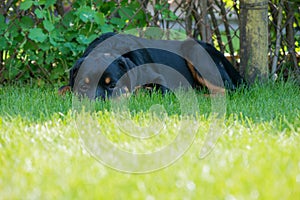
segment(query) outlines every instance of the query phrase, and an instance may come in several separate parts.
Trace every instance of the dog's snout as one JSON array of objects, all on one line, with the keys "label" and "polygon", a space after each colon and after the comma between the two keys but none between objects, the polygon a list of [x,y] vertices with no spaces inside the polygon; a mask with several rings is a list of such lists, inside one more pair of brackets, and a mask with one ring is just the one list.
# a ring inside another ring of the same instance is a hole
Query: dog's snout
[{"label": "dog's snout", "polygon": [[95,99],[102,100],[106,100],[108,98],[108,94],[107,92],[103,87],[99,86],[98,86],[96,90]]}]

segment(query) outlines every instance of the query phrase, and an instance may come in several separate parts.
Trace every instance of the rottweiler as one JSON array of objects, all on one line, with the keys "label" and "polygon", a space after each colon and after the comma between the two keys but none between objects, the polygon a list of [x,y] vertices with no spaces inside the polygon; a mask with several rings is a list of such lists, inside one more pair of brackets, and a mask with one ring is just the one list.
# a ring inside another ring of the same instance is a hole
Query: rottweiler
[{"label": "rottweiler", "polygon": [[138,86],[159,89],[163,94],[176,88],[189,86],[196,89],[208,88],[212,94],[226,91],[224,90],[234,90],[240,85],[246,83],[243,78],[221,52],[216,49],[210,44],[201,41],[190,39],[183,41],[157,40],[152,40],[136,37],[132,35],[109,33],[105,33],[93,41],[87,48],[81,57],[76,61],[69,74],[69,84],[60,88],[58,93],[62,94],[69,90],[77,94],[84,95],[92,99],[100,98],[104,100],[111,97],[117,88],[120,93],[127,92],[133,92]]}]

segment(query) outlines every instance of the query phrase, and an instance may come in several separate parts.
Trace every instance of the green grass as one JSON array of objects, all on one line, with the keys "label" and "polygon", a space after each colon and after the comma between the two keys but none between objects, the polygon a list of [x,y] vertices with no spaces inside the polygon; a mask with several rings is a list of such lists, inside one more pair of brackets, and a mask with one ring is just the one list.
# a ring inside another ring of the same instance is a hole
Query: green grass
[{"label": "green grass", "polygon": [[[247,90],[241,90],[226,96],[226,102],[227,112],[223,123],[224,131],[212,152],[203,159],[199,158],[200,149],[214,117],[211,114],[211,100],[200,93],[196,93],[200,112],[196,115],[196,121],[199,126],[194,142],[187,152],[173,165],[155,172],[137,175],[119,172],[105,166],[92,157],[82,145],[72,110],[72,96],[68,95],[62,98],[57,96],[55,88],[38,88],[27,86],[6,86],[0,87],[0,199],[297,199],[300,195],[300,155],[299,151],[300,141],[300,87],[291,82],[281,83],[272,84],[256,85]],[[130,99],[131,117],[135,123],[147,124],[153,119],[147,110],[154,104],[163,104],[168,114],[165,120],[166,127],[163,133],[171,133],[169,137],[164,137],[160,140],[153,138],[147,141],[138,142],[121,135],[115,120],[117,114],[111,111],[110,102],[97,102],[97,113],[92,114],[101,126],[103,131],[115,144],[130,150],[152,150],[167,142],[176,134],[177,124],[184,120],[194,121],[192,116],[183,117],[180,110],[180,104],[171,94],[164,97],[158,94],[151,97],[142,94]],[[83,123],[90,124],[89,120],[82,119]]]}]

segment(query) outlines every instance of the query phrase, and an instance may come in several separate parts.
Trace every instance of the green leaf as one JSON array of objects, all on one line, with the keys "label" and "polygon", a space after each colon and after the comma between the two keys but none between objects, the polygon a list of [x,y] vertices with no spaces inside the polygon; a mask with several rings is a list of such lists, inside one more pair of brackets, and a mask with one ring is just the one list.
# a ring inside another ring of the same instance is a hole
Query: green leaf
[{"label": "green leaf", "polygon": [[45,14],[46,11],[45,10],[35,9],[34,13],[36,14],[37,18],[42,19],[45,17],[46,13]]},{"label": "green leaf", "polygon": [[82,44],[89,44],[95,39],[98,37],[96,34],[93,34],[88,37],[84,36],[85,35],[80,35],[77,37],[77,41]]},{"label": "green leaf", "polygon": [[63,17],[62,22],[64,26],[70,27],[71,25],[77,23],[75,22],[79,20],[78,19],[74,14],[73,12],[70,12],[66,13]]},{"label": "green leaf", "polygon": [[90,8],[90,7],[85,6],[80,8],[79,8],[77,12],[76,13],[77,17],[78,15],[79,17],[82,21],[86,23],[87,22],[93,20],[94,14],[95,16],[95,11]]},{"label": "green leaf", "polygon": [[49,40],[51,44],[55,47],[59,45],[58,44],[55,40],[55,38],[51,37],[49,37]]},{"label": "green leaf", "polygon": [[52,32],[50,31],[54,30],[55,27],[54,26],[49,20],[44,20],[43,23],[45,29],[49,32]]},{"label": "green leaf", "polygon": [[27,30],[33,27],[34,26],[34,22],[33,19],[28,16],[23,16],[20,21],[20,27],[23,29]]},{"label": "green leaf", "polygon": [[79,35],[77,38],[77,41],[82,44],[89,44],[90,42],[87,37],[83,35]]},{"label": "green leaf", "polygon": [[89,40],[89,44],[90,43],[98,37],[99,36],[95,34],[91,34],[93,35],[90,35],[88,39]]},{"label": "green leaf", "polygon": [[127,19],[134,15],[134,10],[124,7],[122,8],[118,11],[118,12],[121,17],[122,18]]},{"label": "green leaf", "polygon": [[5,22],[5,17],[2,15],[0,15],[0,24]]},{"label": "green leaf", "polygon": [[20,7],[21,10],[27,10],[33,5],[33,1],[31,0],[28,0],[21,2]]},{"label": "green leaf", "polygon": [[95,12],[94,18],[95,22],[99,25],[104,25],[105,23],[105,17],[103,13],[97,12],[96,14]]},{"label": "green leaf", "polygon": [[37,0],[39,1],[35,1],[34,4],[34,5],[38,6],[38,5],[42,6],[40,5],[45,5],[47,0]]},{"label": "green leaf", "polygon": [[126,21],[125,23],[124,19],[116,18],[118,17],[114,17],[112,18],[111,18],[110,22],[113,24],[118,25],[121,29],[124,25],[125,27]]},{"label": "green leaf", "polygon": [[54,39],[56,41],[61,42],[65,42],[66,41],[65,36],[65,34],[61,34],[56,28],[55,31],[54,31],[50,33],[50,37]]},{"label": "green leaf", "polygon": [[43,33],[42,29],[40,28],[33,28],[35,29],[31,29],[29,32],[29,33],[28,37],[32,40],[36,42],[41,42],[41,43],[45,41],[47,37],[47,35]]},{"label": "green leaf", "polygon": [[55,4],[56,2],[56,0],[47,0],[45,5],[46,7],[47,8]]},{"label": "green leaf", "polygon": [[155,4],[155,6],[154,6],[156,10],[161,10],[164,6],[165,5],[159,4]]},{"label": "green leaf", "polygon": [[6,49],[8,45],[7,41],[5,37],[0,37],[0,50],[5,50]]},{"label": "green leaf", "polygon": [[74,41],[78,35],[78,31],[75,31],[71,30],[69,31],[65,33],[64,32],[64,37],[66,41]]},{"label": "green leaf", "polygon": [[76,44],[72,42],[67,42],[63,45],[66,47],[70,49],[71,50],[76,49]]},{"label": "green leaf", "polygon": [[55,55],[53,54],[49,54],[48,56],[47,54],[46,60],[46,64],[48,64],[52,63],[55,59]]},{"label": "green leaf", "polygon": [[5,23],[5,19],[3,15],[0,15],[0,30],[6,30],[7,28],[7,24]]},{"label": "green leaf", "polygon": [[39,57],[35,54],[36,53],[31,50],[27,50],[27,54],[28,54],[30,60],[39,60]]},{"label": "green leaf", "polygon": [[9,32],[12,38],[13,38],[19,35],[20,33],[19,32],[20,28],[18,24],[12,24],[10,27],[10,32]]},{"label": "green leaf", "polygon": [[43,51],[46,51],[50,49],[50,45],[47,43],[39,43],[38,47]]},{"label": "green leaf", "polygon": [[113,26],[108,24],[104,24],[104,25],[100,27],[102,32],[105,33],[109,32],[113,32],[114,31],[114,27]]}]

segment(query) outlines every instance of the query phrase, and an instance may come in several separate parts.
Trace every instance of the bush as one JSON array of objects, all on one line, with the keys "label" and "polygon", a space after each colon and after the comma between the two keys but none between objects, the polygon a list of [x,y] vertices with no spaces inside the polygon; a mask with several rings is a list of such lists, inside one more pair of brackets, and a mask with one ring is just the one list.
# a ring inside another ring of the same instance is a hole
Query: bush
[{"label": "bush", "polygon": [[131,9],[128,9],[129,3],[123,1],[117,10],[114,2],[104,3],[101,1],[91,1],[78,0],[72,3],[72,7],[69,5],[63,5],[63,1],[57,0],[37,1],[33,0],[19,1],[16,0],[12,2],[4,2],[4,9],[0,10],[0,83],[22,82],[36,81],[40,85],[47,83],[58,83],[66,81],[67,76],[66,73],[89,43],[97,37],[101,33],[122,29],[126,26],[134,11],[137,13],[133,22],[132,18],[130,25],[136,27],[145,25],[144,15],[134,10],[139,6],[133,2],[131,4]]}]

